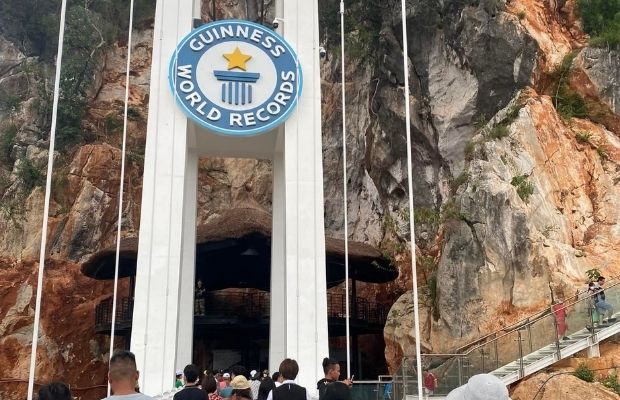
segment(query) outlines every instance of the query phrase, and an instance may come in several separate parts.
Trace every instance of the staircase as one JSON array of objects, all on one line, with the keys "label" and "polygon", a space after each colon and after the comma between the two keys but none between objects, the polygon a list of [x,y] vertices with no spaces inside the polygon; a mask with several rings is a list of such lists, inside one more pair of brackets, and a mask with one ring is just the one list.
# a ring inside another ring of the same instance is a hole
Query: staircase
[{"label": "staircase", "polygon": [[[598,322],[596,314],[590,311],[591,297],[583,293],[563,302],[567,312],[566,321],[567,327],[562,339],[558,338],[558,321],[555,314],[549,309],[524,319],[513,325],[499,330],[468,344],[449,354],[422,354],[422,365],[430,369],[438,378],[438,386],[432,398],[441,399],[453,389],[466,383],[470,376],[482,373],[491,373],[508,385],[526,377],[576,353],[585,350],[594,355],[598,354],[598,343],[620,333],[620,312],[616,312],[608,322]],[[411,400],[417,398],[417,376],[415,368],[415,359],[404,359],[394,381],[395,399],[406,399]],[[620,281],[605,287],[606,300],[616,309],[620,309]]]}]

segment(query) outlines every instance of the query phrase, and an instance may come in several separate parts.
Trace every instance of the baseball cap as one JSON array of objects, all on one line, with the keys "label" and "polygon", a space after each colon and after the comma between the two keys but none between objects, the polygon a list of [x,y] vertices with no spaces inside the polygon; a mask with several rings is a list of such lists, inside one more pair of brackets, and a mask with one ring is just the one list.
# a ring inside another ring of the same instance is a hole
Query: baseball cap
[{"label": "baseball cap", "polygon": [[250,373],[250,377],[253,378],[256,376],[257,372],[256,370],[251,370]]},{"label": "baseball cap", "polygon": [[232,379],[231,383],[231,387],[234,389],[249,389],[252,387],[251,386],[245,376],[241,375],[237,375]]},{"label": "baseball cap", "polygon": [[176,372],[176,376],[183,375],[183,371],[181,370],[177,370]]},{"label": "baseball cap", "polygon": [[230,374],[228,373],[224,373],[223,376],[225,378],[230,378]]},{"label": "baseball cap", "polygon": [[510,400],[509,394],[505,384],[498,378],[490,374],[479,374],[471,377],[466,385],[457,388],[451,392],[447,397],[448,400]]}]

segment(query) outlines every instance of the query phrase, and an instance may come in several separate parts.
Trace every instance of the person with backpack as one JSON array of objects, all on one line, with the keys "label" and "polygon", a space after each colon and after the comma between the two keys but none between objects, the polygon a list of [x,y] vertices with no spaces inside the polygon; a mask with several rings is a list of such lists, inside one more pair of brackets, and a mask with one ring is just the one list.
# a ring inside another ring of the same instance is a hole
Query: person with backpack
[{"label": "person with backpack", "polygon": [[[597,280],[597,284],[593,290],[594,294],[594,301],[596,309],[600,315],[601,321],[602,323],[609,322],[615,322],[616,319],[612,317],[614,310],[612,305],[606,302],[605,293],[603,287],[605,283],[605,277],[599,276]],[[607,315],[607,321],[604,320]]]}]

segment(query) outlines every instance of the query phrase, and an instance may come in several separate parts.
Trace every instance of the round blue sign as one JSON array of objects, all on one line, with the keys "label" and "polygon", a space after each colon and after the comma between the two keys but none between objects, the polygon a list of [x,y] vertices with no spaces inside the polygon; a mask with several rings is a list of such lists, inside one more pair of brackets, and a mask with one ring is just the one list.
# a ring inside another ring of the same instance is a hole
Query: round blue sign
[{"label": "round blue sign", "polygon": [[169,68],[169,80],[171,88],[178,103],[187,115],[200,125],[212,131],[226,135],[243,136],[253,135],[269,131],[285,121],[295,107],[302,88],[302,74],[296,54],[283,38],[275,32],[259,24],[237,20],[223,20],[204,25],[194,30],[181,41],[172,57]]}]

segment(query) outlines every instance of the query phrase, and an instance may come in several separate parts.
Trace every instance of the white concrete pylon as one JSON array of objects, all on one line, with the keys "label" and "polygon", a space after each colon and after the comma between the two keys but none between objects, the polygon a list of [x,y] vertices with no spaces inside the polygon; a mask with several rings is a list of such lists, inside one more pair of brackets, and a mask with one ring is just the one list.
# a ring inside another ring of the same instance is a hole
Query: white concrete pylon
[{"label": "white concrete pylon", "polygon": [[297,109],[279,132],[274,159],[273,218],[270,353],[270,370],[275,371],[284,357],[295,358],[301,368],[297,381],[311,392],[315,391],[316,383],[323,375],[321,360],[328,355],[328,347],[323,184],[321,122],[320,81],[318,15],[317,1],[304,1],[278,0],[276,4],[276,16],[283,18],[281,25],[286,40],[296,49],[303,70],[304,86]]},{"label": "white concrete pylon", "polygon": [[142,371],[140,385],[145,394],[156,395],[172,387],[175,370],[192,361],[193,327],[193,294],[195,271],[195,242],[197,163],[200,156],[272,159],[274,168],[270,353],[270,369],[275,371],[285,357],[295,358],[301,367],[297,381],[313,393],[317,381],[322,375],[321,361],[328,353],[322,154],[318,18],[318,1],[282,0],[276,3],[276,15],[281,18],[279,30],[297,52],[305,80],[299,103],[285,124],[270,132],[248,137],[217,135],[191,122],[175,103],[169,90],[167,76],[169,61],[179,42],[192,28],[193,0],[165,1],[157,1],[145,163],[131,348]]}]

